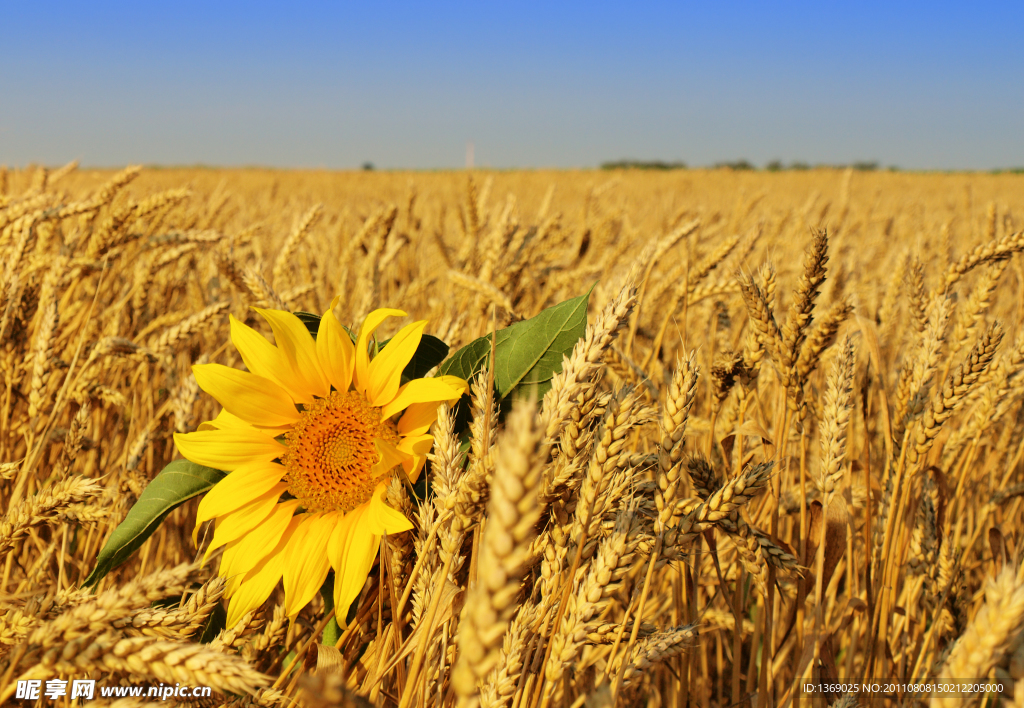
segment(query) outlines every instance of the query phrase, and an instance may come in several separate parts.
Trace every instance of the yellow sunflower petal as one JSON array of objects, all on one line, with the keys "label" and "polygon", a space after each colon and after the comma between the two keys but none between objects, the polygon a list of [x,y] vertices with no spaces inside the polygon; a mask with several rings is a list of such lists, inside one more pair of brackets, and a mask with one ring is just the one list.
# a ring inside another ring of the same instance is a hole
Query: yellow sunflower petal
[{"label": "yellow sunflower petal", "polygon": [[192,366],[193,372],[200,387],[215,398],[229,412],[253,425],[270,426],[290,425],[299,420],[300,415],[287,391],[275,382],[254,374],[215,363]]},{"label": "yellow sunflower petal", "polygon": [[366,394],[371,405],[383,407],[394,399],[399,389],[402,371],[410,361],[419,345],[427,322],[424,320],[415,322],[404,327],[389,341],[387,345],[369,364]]},{"label": "yellow sunflower petal", "polygon": [[205,421],[198,426],[199,431],[224,429],[227,428],[236,428],[246,430],[251,430],[255,428],[252,425],[232,414],[223,407],[219,414],[211,421]]},{"label": "yellow sunflower petal", "polygon": [[397,431],[402,435],[418,435],[426,432],[437,419],[438,415],[438,403],[431,402],[429,403],[414,403],[407,408],[397,423]]},{"label": "yellow sunflower petal", "polygon": [[381,416],[386,419],[416,403],[434,403],[436,408],[436,403],[458,399],[461,393],[452,388],[445,382],[431,378],[413,379],[399,388],[395,397],[382,408]]},{"label": "yellow sunflower petal", "polygon": [[460,396],[468,390],[468,382],[460,377],[452,375],[442,375],[434,377],[434,378],[447,384],[453,389],[458,392],[459,396]]},{"label": "yellow sunflower petal", "polygon": [[246,577],[232,596],[229,605],[226,627],[230,628],[235,625],[246,613],[259,607],[269,596],[283,575],[283,554],[288,541],[300,521],[299,517],[294,517],[291,523],[274,549]]},{"label": "yellow sunflower petal", "polygon": [[266,519],[233,543],[231,548],[226,549],[221,561],[219,576],[227,578],[248,574],[276,545],[290,524],[296,506],[285,504],[278,504]]},{"label": "yellow sunflower petal", "polygon": [[[420,435],[427,432],[428,428],[437,420],[437,403],[429,402],[427,403],[412,403],[405,410],[397,425],[398,432],[403,435]],[[450,404],[456,403],[469,387],[464,379],[450,375],[443,375],[434,378],[447,384],[457,395],[446,401]]]},{"label": "yellow sunflower petal", "polygon": [[324,582],[330,569],[330,565],[327,553],[328,542],[334,529],[341,517],[339,513],[335,512],[323,515],[311,515],[294,534],[285,554],[285,566],[283,579],[286,613],[289,617],[293,617],[310,602]]},{"label": "yellow sunflower petal", "polygon": [[267,462],[284,454],[287,448],[268,435],[255,429],[227,428],[229,429],[199,431],[191,433],[175,433],[173,437],[176,445],[182,456],[195,463],[226,471],[230,471],[248,463]]},{"label": "yellow sunflower petal", "polygon": [[408,459],[402,462],[403,468],[411,481],[415,482],[426,461],[426,456],[434,442],[433,436],[428,434],[408,435],[401,439],[397,449],[410,455]]},{"label": "yellow sunflower petal", "polygon": [[369,362],[368,346],[370,337],[385,319],[392,316],[406,316],[405,312],[395,309],[377,309],[368,314],[361,327],[355,350],[355,359],[354,382],[357,390],[365,393],[369,382],[368,372]]},{"label": "yellow sunflower petal", "polygon": [[[225,544],[240,538],[261,523],[267,520],[276,510],[280,496],[287,488],[287,483],[281,483],[276,485],[269,491],[233,512],[218,518],[215,522],[215,530],[214,537],[204,557],[204,563],[213,551]],[[297,499],[279,504],[293,510],[298,504]]]},{"label": "yellow sunflower petal", "polygon": [[378,438],[373,441],[377,451],[381,456],[371,469],[371,478],[376,478],[383,475],[395,467],[406,462],[410,457],[409,453],[404,452],[392,443],[382,439]]},{"label": "yellow sunflower petal", "polygon": [[271,325],[278,349],[283,351],[291,363],[297,376],[303,381],[304,391],[319,397],[327,397],[330,385],[319,363],[314,339],[300,319],[292,313],[278,310],[255,308]]},{"label": "yellow sunflower petal", "polygon": [[296,403],[312,403],[312,393],[306,389],[302,378],[298,376],[285,352],[272,344],[260,333],[230,315],[231,339],[250,372],[276,382],[286,390]]},{"label": "yellow sunflower petal", "polygon": [[[235,572],[235,566],[238,560],[238,548],[245,540],[244,538],[232,542],[225,545],[225,549],[221,556],[220,564],[218,576],[226,578],[227,582],[225,587],[224,596],[230,598],[237,589],[244,577],[245,573]],[[257,564],[263,560],[264,556],[261,554],[256,560]]]},{"label": "yellow sunflower petal", "polygon": [[[437,419],[437,403],[412,403],[405,411],[398,424],[399,433],[410,435],[416,435],[424,433]],[[447,375],[441,375],[433,378],[446,384],[457,394],[446,401],[451,405],[455,404],[469,388],[465,380],[455,376]]]},{"label": "yellow sunflower petal", "polygon": [[372,534],[380,536],[386,534],[391,535],[404,532],[413,528],[411,521],[400,512],[388,506],[384,500],[386,493],[386,486],[382,483],[377,486],[367,505],[368,507],[364,518],[364,522],[367,528]]},{"label": "yellow sunflower petal", "polygon": [[214,486],[200,502],[192,541],[196,542],[199,528],[205,522],[218,516],[222,516],[239,508],[266,493],[282,480],[286,470],[283,466],[270,462],[258,462],[244,465],[234,470]]},{"label": "yellow sunflower petal", "polygon": [[379,548],[380,537],[371,533],[363,521],[370,506],[366,503],[349,512],[334,528],[328,546],[328,554],[331,564],[335,570],[334,596],[336,611],[336,618],[340,625],[344,626],[348,609],[360,592],[365,583]]},{"label": "yellow sunflower petal", "polygon": [[322,368],[330,383],[336,390],[344,392],[349,390],[352,380],[354,365],[354,347],[348,334],[339,323],[332,310],[328,310],[321,318],[316,341],[316,353]]},{"label": "yellow sunflower petal", "polygon": [[199,431],[215,430],[229,428],[233,428],[252,431],[257,430],[266,433],[273,437],[286,432],[294,426],[291,423],[277,426],[255,426],[230,413],[226,409],[222,409],[213,421],[206,421],[200,424],[197,429]]}]

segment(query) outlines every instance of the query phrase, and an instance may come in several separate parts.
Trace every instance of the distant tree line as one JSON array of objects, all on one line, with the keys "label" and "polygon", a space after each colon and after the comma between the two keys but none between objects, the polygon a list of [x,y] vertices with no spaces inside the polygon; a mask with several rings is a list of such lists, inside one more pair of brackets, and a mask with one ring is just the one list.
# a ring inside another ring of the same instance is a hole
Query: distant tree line
[{"label": "distant tree line", "polygon": [[[623,170],[628,169],[651,170],[668,170],[687,169],[687,164],[682,161],[667,162],[667,161],[619,160],[600,163],[603,170]],[[881,169],[879,161],[857,161],[849,164],[815,164],[813,168],[838,169],[851,168],[858,171],[875,171]],[[786,165],[780,160],[772,160],[764,166],[765,171],[774,172],[787,170],[796,171],[813,169],[808,162],[794,161]],[[733,161],[724,161],[713,164],[714,169],[727,169],[738,171],[759,169],[745,158]],[[898,168],[890,165],[889,170],[895,172]]]},{"label": "distant tree line", "polygon": [[680,161],[667,162],[662,161],[620,160],[601,163],[600,167],[604,170],[629,169],[654,170],[668,170],[687,169],[687,163]]}]

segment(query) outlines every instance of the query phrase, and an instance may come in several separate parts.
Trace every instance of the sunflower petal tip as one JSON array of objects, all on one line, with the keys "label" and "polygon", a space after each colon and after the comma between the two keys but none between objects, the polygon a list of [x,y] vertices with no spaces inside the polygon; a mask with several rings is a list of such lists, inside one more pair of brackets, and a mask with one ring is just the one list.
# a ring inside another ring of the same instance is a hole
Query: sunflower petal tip
[{"label": "sunflower petal tip", "polygon": [[228,613],[225,625],[227,629],[231,628],[241,620],[244,614],[239,609],[236,602],[231,601],[229,605]]}]

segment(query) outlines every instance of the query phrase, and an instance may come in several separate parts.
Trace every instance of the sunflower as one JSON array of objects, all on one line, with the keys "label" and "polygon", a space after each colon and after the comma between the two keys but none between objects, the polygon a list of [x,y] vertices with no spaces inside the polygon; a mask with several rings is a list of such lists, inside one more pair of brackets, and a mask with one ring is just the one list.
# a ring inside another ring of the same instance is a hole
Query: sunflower
[{"label": "sunflower", "polygon": [[384,534],[396,534],[411,529],[411,521],[383,501],[388,480],[401,470],[414,482],[434,441],[429,431],[441,402],[457,400],[466,388],[465,380],[449,376],[401,381],[402,372],[419,346],[426,320],[404,326],[372,360],[369,354],[370,337],[386,318],[407,314],[396,309],[378,309],[367,315],[355,344],[333,313],[333,307],[322,316],[315,339],[298,317],[285,311],[256,309],[271,326],[277,345],[231,316],[230,334],[248,372],[213,363],[192,366],[198,384],[222,405],[223,410],[195,432],[173,436],[181,455],[194,462],[229,472],[200,502],[193,541],[202,523],[215,519],[214,536],[205,556],[224,546],[218,575],[227,578],[226,596],[230,598],[227,625],[232,627],[244,614],[262,604],[283,580],[286,613],[293,618],[315,595],[332,567],[335,571],[334,598],[340,619],[363,587]]}]

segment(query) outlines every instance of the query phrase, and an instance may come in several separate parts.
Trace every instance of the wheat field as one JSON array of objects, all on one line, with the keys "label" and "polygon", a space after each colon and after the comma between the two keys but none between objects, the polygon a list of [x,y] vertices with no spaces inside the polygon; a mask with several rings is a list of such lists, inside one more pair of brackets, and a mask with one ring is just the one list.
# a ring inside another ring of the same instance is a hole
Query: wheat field
[{"label": "wheat field", "polygon": [[[1024,375],[1024,175],[863,173],[839,170],[768,173],[723,170],[380,173],[194,169],[79,170],[0,170],[0,704],[31,705],[15,696],[18,681],[88,678],[106,685],[210,685],[213,696],[181,705],[341,706],[625,706],[1024,705]],[[198,361],[244,366],[229,339],[229,314],[272,336],[251,307],[322,313],[338,295],[337,318],[355,327],[375,307],[400,307],[454,350],[589,291],[587,326],[541,398],[497,399],[493,370],[474,377],[469,395],[437,419],[425,490],[392,483],[387,500],[414,522],[414,530],[384,540],[368,582],[329,642],[330,617],[320,596],[289,622],[277,593],[233,627],[224,627],[224,584],[192,538],[199,498],[174,508],[142,546],[93,586],[85,585],[101,549],[156,475],[178,455],[172,437],[216,416],[220,406],[200,390],[189,368]],[[970,691],[908,689],[906,684],[964,684]],[[97,697],[88,704],[145,705],[147,699]],[[468,416],[468,443],[461,446],[456,420]],[[78,705],[67,696],[37,705]],[[879,684],[877,693],[839,685]]]}]

